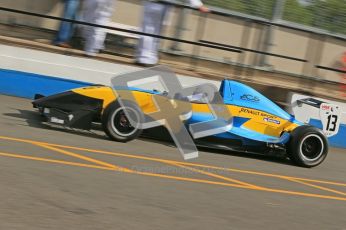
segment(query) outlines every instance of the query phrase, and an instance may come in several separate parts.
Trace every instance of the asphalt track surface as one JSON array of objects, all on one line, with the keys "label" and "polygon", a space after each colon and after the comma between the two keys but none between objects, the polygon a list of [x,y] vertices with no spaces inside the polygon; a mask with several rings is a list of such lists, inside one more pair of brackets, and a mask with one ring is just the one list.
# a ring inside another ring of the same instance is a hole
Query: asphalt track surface
[{"label": "asphalt track surface", "polygon": [[170,143],[160,142],[142,138],[128,143],[111,142],[97,127],[91,132],[69,130],[44,124],[27,99],[4,96],[0,96],[0,198],[0,229],[149,229],[331,229],[346,229],[346,150],[331,149],[329,156],[323,164],[315,168],[307,169],[294,166],[286,159],[217,151],[201,150],[199,158],[185,162],[175,147]]}]

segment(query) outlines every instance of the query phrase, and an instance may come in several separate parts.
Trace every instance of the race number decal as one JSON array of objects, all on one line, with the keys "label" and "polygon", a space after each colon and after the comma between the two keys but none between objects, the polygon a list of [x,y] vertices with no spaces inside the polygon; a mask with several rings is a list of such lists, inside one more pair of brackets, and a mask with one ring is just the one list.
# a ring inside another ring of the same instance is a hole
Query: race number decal
[{"label": "race number decal", "polygon": [[327,137],[330,137],[338,133],[339,128],[341,120],[341,111],[338,105],[334,105],[325,103],[320,104],[320,116],[323,127],[323,131]]}]

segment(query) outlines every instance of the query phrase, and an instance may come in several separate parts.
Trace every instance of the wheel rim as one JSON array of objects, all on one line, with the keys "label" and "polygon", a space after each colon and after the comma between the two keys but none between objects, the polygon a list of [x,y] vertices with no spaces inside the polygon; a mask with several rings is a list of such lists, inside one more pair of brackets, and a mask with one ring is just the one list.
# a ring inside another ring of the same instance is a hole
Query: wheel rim
[{"label": "wheel rim", "polygon": [[310,134],[310,135],[305,136],[301,142],[300,147],[300,152],[304,160],[309,161],[315,161],[319,159],[322,156],[324,148],[324,143],[322,139],[319,135],[314,134]]},{"label": "wheel rim", "polygon": [[[116,134],[121,135],[119,136],[127,137],[135,133],[138,129],[139,125],[138,120],[139,122],[139,117],[137,111],[132,108],[128,107],[126,107],[126,112],[125,114],[124,108],[119,108],[114,111],[111,117],[111,124],[112,128]],[[126,115],[127,112],[133,119],[135,116],[136,125],[134,128]]]}]

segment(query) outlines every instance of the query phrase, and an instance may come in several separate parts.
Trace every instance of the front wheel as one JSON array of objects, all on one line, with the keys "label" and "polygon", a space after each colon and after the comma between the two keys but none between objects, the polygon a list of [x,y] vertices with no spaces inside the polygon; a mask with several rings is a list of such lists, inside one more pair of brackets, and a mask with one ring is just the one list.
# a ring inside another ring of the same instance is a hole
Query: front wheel
[{"label": "front wheel", "polygon": [[[120,142],[127,142],[132,140],[138,137],[142,132],[140,125],[143,120],[143,115],[142,113],[135,103],[130,102],[124,100],[121,107],[119,101],[115,101],[108,105],[104,112],[102,116],[102,125],[105,132],[111,139]],[[132,123],[127,116],[128,114],[132,120]]]},{"label": "front wheel", "polygon": [[328,142],[322,131],[317,128],[311,126],[303,125],[305,126],[300,126],[295,129],[291,134],[291,138],[287,146],[287,152],[290,159],[296,164],[303,167],[314,167],[322,163],[325,159],[328,153]]}]

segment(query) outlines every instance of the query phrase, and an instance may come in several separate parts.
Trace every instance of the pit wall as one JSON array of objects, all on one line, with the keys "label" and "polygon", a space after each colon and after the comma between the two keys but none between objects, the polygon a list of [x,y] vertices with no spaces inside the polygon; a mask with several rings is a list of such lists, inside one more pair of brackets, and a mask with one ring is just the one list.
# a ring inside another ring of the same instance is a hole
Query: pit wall
[{"label": "pit wall", "polygon": [[[346,40],[344,39],[321,35],[314,35],[309,32],[298,31],[281,27],[274,27],[272,46],[270,52],[308,60],[307,63],[298,62],[275,57],[268,57],[267,62],[276,70],[298,75],[313,76],[325,80],[340,82],[341,78],[340,74],[331,71],[321,70],[314,68],[315,65],[321,65],[335,68],[339,68],[342,54],[345,52]],[[258,23],[249,23],[243,20],[229,17],[212,14],[208,14],[207,18],[201,19],[200,12],[190,10],[186,16],[182,39],[191,40],[201,39],[228,45],[240,46],[246,48],[259,50],[263,50],[266,26]],[[54,16],[61,16],[63,9],[63,1],[59,0],[0,0],[0,6],[49,15]],[[114,0],[114,12],[111,21],[136,27],[140,27],[142,18],[142,1],[138,0]],[[198,49],[198,55],[207,59],[228,62],[239,62],[253,66],[258,66],[261,62],[262,55],[249,52],[240,54],[214,49],[203,47]],[[57,30],[59,23],[58,21],[4,12],[0,12],[0,22],[7,24],[16,24],[53,30]],[[171,10],[166,22],[166,26],[163,35],[174,37],[177,22],[179,15],[179,11],[175,8]],[[187,54],[193,54],[194,46],[187,44],[180,44],[180,48]],[[172,41],[161,41],[161,48],[166,49],[172,46]],[[205,26],[203,34],[198,34],[199,22],[205,20]]]}]

